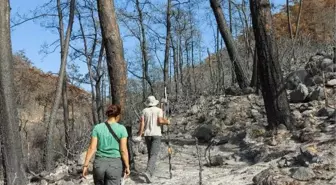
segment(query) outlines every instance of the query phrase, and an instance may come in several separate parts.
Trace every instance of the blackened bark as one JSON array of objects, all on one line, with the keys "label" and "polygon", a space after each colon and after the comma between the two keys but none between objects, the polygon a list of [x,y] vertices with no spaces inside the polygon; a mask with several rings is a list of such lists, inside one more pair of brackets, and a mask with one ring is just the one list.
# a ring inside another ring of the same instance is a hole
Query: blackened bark
[{"label": "blackened bark", "polygon": [[59,78],[57,84],[55,98],[53,104],[51,113],[48,125],[47,124],[46,144],[44,154],[44,159],[43,159],[45,170],[50,171],[53,167],[53,155],[54,153],[53,140],[54,124],[56,120],[56,116],[59,106],[62,95],[62,87],[65,74],[68,52],[69,45],[72,29],[74,17],[75,4],[75,0],[71,0],[70,3],[70,11],[67,30],[66,33],[65,39],[64,40],[63,31],[64,33],[63,26],[63,18],[61,6],[61,1],[57,0],[57,4],[59,23],[60,44],[61,46],[61,63],[59,73]]},{"label": "blackened bark", "polygon": [[101,122],[103,121],[104,117],[103,106],[102,102],[102,97],[101,88],[103,80],[102,62],[104,53],[104,47],[102,44],[101,46],[98,59],[97,70],[97,76],[95,88],[96,90],[96,104],[98,115],[98,121]]},{"label": "blackened bark", "polygon": [[254,52],[253,59],[253,67],[252,76],[251,80],[250,87],[256,87],[257,85],[258,73],[258,69],[257,54],[257,50],[256,47]]},{"label": "blackened bark", "polygon": [[144,62],[144,77],[149,85],[150,86],[151,94],[152,95],[154,95],[154,90],[152,80],[151,80],[149,75],[149,71],[148,66],[149,68],[149,62],[148,53],[146,36],[145,31],[143,20],[143,15],[142,11],[140,7],[140,3],[139,0],[136,0],[136,8],[138,12],[140,28],[141,32],[141,40],[140,44],[141,46],[141,50]]},{"label": "blackened bark", "polygon": [[336,64],[336,47],[333,47],[334,56],[333,61],[334,64]]},{"label": "blackened bark", "polygon": [[[176,48],[173,42],[172,43],[173,58],[174,68],[174,74],[175,90],[175,99],[178,100],[179,92],[179,71],[178,64],[177,53]],[[172,39],[171,39],[172,41],[174,40]]]},{"label": "blackened bark", "polygon": [[10,27],[10,8],[8,0],[2,0],[0,3],[0,116],[1,120],[0,124],[1,142],[1,149],[4,180],[5,185],[20,185],[27,184],[27,180],[24,169],[24,165],[21,141],[19,130],[18,117],[17,111],[15,103],[15,98],[13,68],[12,48],[11,44]]},{"label": "blackened bark", "polygon": [[272,21],[270,1],[266,0],[250,0],[250,6],[253,26],[256,43],[258,58],[259,76],[261,84],[263,98],[264,100],[267,116],[269,125],[269,129],[275,129],[278,125],[282,124],[286,125],[288,129],[292,129],[291,120],[291,116],[290,109],[285,89],[283,77],[278,57],[278,53],[276,41],[274,36],[272,28],[273,28]]},{"label": "blackened bark", "polygon": [[[167,88],[168,78],[168,71],[169,57],[170,45],[170,41],[171,35],[170,37],[171,31],[170,33],[171,25],[170,17],[171,5],[171,0],[167,0],[167,4],[166,21],[166,37],[165,50],[164,67],[164,88]],[[169,91],[169,87],[168,90],[166,91]]]},{"label": "blackened bark", "polygon": [[291,17],[289,5],[289,0],[286,0],[286,7],[287,11],[286,9],[287,14],[288,28],[288,32],[291,39],[293,42],[293,34],[291,20],[290,16]]},{"label": "blackened bark", "polygon": [[92,69],[92,63],[96,46],[97,42],[97,37],[98,35],[94,17],[93,15],[93,11],[91,9],[92,13],[92,21],[94,24],[95,34],[94,32],[94,37],[91,48],[91,52],[89,52],[88,45],[83,25],[82,24],[81,14],[80,11],[77,11],[77,16],[80,27],[80,31],[82,36],[84,48],[84,53],[88,70],[90,83],[91,91],[91,108],[93,120],[94,124],[96,124],[100,121],[98,121],[98,117],[96,101],[96,94],[95,90],[93,74]]},{"label": "blackened bark", "polygon": [[241,89],[248,87],[249,83],[249,81],[245,70],[242,65],[242,62],[237,49],[234,43],[234,41],[227,25],[225,20],[224,15],[219,2],[217,1],[219,0],[210,0],[210,4],[215,16],[220,32],[223,38],[225,43],[231,60],[235,70],[237,81]]},{"label": "blackened bark", "polygon": [[66,156],[68,159],[69,153],[70,144],[69,129],[69,112],[68,99],[67,86],[67,82],[66,73],[65,71],[65,76],[63,82],[62,88],[63,106],[63,114],[64,122],[65,140]]},{"label": "blackened bark", "polygon": [[124,59],[123,48],[123,44],[120,35],[119,28],[116,17],[114,5],[114,0],[97,0],[99,17],[101,29],[103,37],[103,41],[105,48],[108,70],[110,81],[111,86],[110,86],[112,98],[112,103],[121,105],[122,112],[121,110],[122,116],[125,109],[127,76],[126,75],[126,64]]}]

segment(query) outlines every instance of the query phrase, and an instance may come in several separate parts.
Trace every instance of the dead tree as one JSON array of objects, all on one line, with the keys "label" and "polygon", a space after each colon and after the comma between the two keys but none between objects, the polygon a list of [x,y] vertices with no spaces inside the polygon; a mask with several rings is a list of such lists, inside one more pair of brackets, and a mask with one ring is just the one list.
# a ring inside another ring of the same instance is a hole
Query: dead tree
[{"label": "dead tree", "polygon": [[24,164],[23,157],[21,141],[19,130],[17,108],[16,110],[15,98],[13,68],[13,63],[11,42],[10,29],[10,8],[8,0],[2,0],[0,3],[0,90],[0,113],[1,121],[0,125],[1,143],[2,165],[3,165],[4,183],[7,185],[20,185],[27,184],[24,168]]},{"label": "dead tree", "polygon": [[269,125],[268,128],[273,129],[277,128],[277,126],[281,124],[285,124],[289,130],[292,128],[291,122],[291,118],[290,109],[284,84],[283,76],[279,62],[277,46],[275,38],[273,33],[273,29],[271,11],[271,6],[269,0],[250,0],[250,6],[252,18],[253,27],[256,43],[258,63],[259,75],[263,97]]},{"label": "dead tree", "polygon": [[64,79],[68,53],[70,39],[74,17],[75,7],[75,0],[70,0],[70,12],[68,21],[68,25],[65,37],[64,36],[63,14],[62,12],[61,1],[57,0],[57,6],[59,22],[58,28],[59,32],[61,51],[61,63],[59,72],[59,76],[57,84],[55,98],[54,100],[50,117],[47,127],[46,145],[45,147],[44,156],[43,163],[44,161],[44,166],[47,171],[51,170],[53,166],[52,164],[53,160],[53,138],[54,126],[56,119],[56,115],[58,111],[59,106],[62,95],[62,88]]},{"label": "dead tree", "polygon": [[224,16],[220,3],[216,0],[210,0],[210,4],[215,16],[218,27],[225,43],[229,54],[230,59],[234,67],[236,75],[236,78],[239,85],[241,89],[248,87],[249,83],[249,82],[245,69],[243,68],[241,59],[238,53],[238,51],[234,43],[234,41],[227,25]]},{"label": "dead tree", "polygon": [[171,7],[171,0],[167,0],[167,4],[166,21],[166,36],[165,49],[164,66],[164,88],[167,88],[168,78],[168,71],[169,57],[170,45],[170,41],[171,35],[170,37],[171,31],[170,33],[171,25],[170,17]]},{"label": "dead tree", "polygon": [[114,5],[114,0],[97,0],[98,12],[105,50],[106,54],[108,71],[111,86],[110,86],[112,98],[112,103],[121,105],[122,111],[122,116],[125,108],[126,96],[126,85],[127,81],[126,70],[126,64],[124,59],[123,48],[123,44],[120,35],[119,28],[116,17]]},{"label": "dead tree", "polygon": [[97,99],[96,95],[97,91],[95,93],[94,79],[92,69],[92,64],[97,44],[98,38],[98,33],[97,28],[96,21],[94,17],[94,13],[92,8],[90,8],[90,12],[91,16],[90,17],[92,21],[94,29],[92,45],[91,46],[91,51],[89,51],[89,48],[87,39],[85,33],[84,26],[83,26],[81,13],[78,9],[77,12],[77,16],[80,28],[80,32],[83,40],[84,50],[83,54],[85,57],[88,70],[90,83],[91,89],[91,97],[92,99],[91,108],[93,119],[94,124],[96,124],[99,122],[98,119],[97,103]]}]

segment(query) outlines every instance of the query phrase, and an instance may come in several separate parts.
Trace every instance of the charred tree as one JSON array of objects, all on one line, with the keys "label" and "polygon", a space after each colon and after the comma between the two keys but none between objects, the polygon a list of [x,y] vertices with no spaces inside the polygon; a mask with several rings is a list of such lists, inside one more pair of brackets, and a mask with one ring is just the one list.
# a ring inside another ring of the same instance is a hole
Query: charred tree
[{"label": "charred tree", "polygon": [[119,28],[116,17],[114,4],[114,0],[97,0],[98,8],[98,12],[100,23],[106,55],[107,62],[108,72],[110,79],[110,86],[112,98],[112,103],[121,105],[121,110],[122,108],[121,114],[123,115],[125,107],[126,97],[126,85],[127,81],[126,70],[126,64],[124,59],[123,48],[123,44],[120,35]]},{"label": "charred tree", "polygon": [[279,63],[277,46],[275,38],[273,33],[273,29],[271,11],[271,6],[269,0],[250,0],[250,6],[252,18],[253,27],[256,43],[258,63],[259,75],[264,102],[269,126],[267,127],[270,129],[276,129],[278,125],[282,124],[286,125],[287,129],[292,129],[291,120],[292,122],[291,116],[290,109],[285,88],[282,71]]},{"label": "charred tree", "polygon": [[171,25],[170,17],[171,7],[171,0],[167,0],[166,24],[166,37],[165,50],[164,67],[164,88],[167,88],[168,78],[168,73],[169,57],[170,45],[170,41],[171,35],[170,37],[171,31],[170,33]]},{"label": "charred tree", "polygon": [[237,81],[240,87],[241,88],[243,89],[249,86],[249,82],[245,69],[243,68],[241,59],[239,55],[233,39],[225,20],[223,12],[221,8],[221,6],[218,0],[210,0],[210,4],[215,16],[217,24],[226,46],[229,54],[230,59],[234,67]]},{"label": "charred tree", "polygon": [[15,93],[14,88],[13,64],[11,40],[10,31],[10,8],[8,0],[1,0],[0,3],[0,106],[0,113],[1,121],[0,125],[1,141],[1,149],[4,180],[5,185],[20,185],[27,184],[24,168],[23,153],[22,154],[21,140],[19,131],[18,116],[14,97]]},{"label": "charred tree", "polygon": [[73,24],[75,8],[75,0],[70,0],[70,12],[68,21],[68,25],[65,37],[64,36],[63,14],[62,12],[61,1],[57,0],[57,6],[59,23],[58,27],[60,40],[61,52],[61,63],[59,72],[59,76],[57,84],[55,98],[53,104],[51,113],[47,128],[46,142],[43,161],[45,170],[50,171],[53,167],[53,156],[54,152],[53,141],[54,125],[56,121],[56,116],[59,106],[62,95],[62,88],[64,79],[68,53],[70,38]]},{"label": "charred tree", "polygon": [[145,31],[143,17],[143,13],[141,7],[140,9],[140,4],[139,0],[136,0],[136,8],[138,13],[139,21],[141,36],[140,43],[144,66],[143,71],[144,69],[144,74],[143,79],[144,77],[150,87],[151,93],[151,95],[154,95],[154,90],[152,80],[150,79],[149,72],[149,68],[148,70],[149,64],[149,60],[148,53],[146,36]]}]

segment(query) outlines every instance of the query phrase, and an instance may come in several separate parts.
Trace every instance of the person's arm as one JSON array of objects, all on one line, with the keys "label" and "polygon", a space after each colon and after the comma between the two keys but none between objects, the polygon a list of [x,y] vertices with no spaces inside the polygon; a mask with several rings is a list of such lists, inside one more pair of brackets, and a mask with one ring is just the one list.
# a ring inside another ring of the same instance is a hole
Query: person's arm
[{"label": "person's arm", "polygon": [[123,161],[125,166],[124,165],[125,169],[124,173],[126,176],[126,178],[129,174],[130,176],[130,170],[129,159],[129,155],[127,145],[127,140],[128,134],[126,128],[124,127],[122,132],[121,134],[120,145],[120,149],[121,157]]},{"label": "person's arm", "polygon": [[144,131],[144,127],[145,125],[144,120],[144,116],[141,116],[140,121],[139,129],[138,134],[138,136],[142,136],[142,135]]},{"label": "person's arm", "polygon": [[159,124],[163,125],[167,125],[171,123],[170,122],[169,120],[162,117],[159,117],[158,120]]},{"label": "person's arm", "polygon": [[163,113],[162,109],[161,109],[158,115],[158,120],[157,120],[160,125],[166,125],[170,124],[170,121],[167,119],[163,117]]},{"label": "person's arm", "polygon": [[90,145],[86,154],[86,156],[84,164],[84,166],[82,167],[87,168],[92,157],[96,151],[97,147],[98,138],[96,137],[92,137],[91,140]]},{"label": "person's arm", "polygon": [[126,166],[124,167],[129,169],[129,157],[127,145],[127,137],[123,138],[121,138],[120,141],[120,150],[122,159],[125,165]]}]

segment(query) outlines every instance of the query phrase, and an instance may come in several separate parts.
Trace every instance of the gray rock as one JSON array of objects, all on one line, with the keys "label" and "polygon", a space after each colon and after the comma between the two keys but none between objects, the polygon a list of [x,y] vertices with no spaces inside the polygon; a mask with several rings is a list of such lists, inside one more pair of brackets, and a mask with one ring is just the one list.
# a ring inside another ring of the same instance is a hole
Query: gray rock
[{"label": "gray rock", "polygon": [[215,126],[211,125],[201,125],[203,126],[199,126],[195,131],[194,136],[195,137],[199,140],[204,142],[208,142],[209,141],[215,136],[217,132],[217,128]]},{"label": "gray rock", "polygon": [[300,111],[296,110],[295,109],[292,113],[294,119],[297,120],[298,120],[302,119],[302,115]]},{"label": "gray rock", "polygon": [[308,101],[321,100],[325,99],[324,89],[322,87],[318,87],[316,88],[311,92],[309,93],[308,98],[307,96]]},{"label": "gray rock", "polygon": [[333,63],[332,59],[328,58],[324,58],[321,62],[320,66],[321,70],[325,71],[330,65],[333,65]]},{"label": "gray rock", "polygon": [[320,109],[316,114],[316,116],[321,117],[328,117],[332,116],[335,111],[335,109],[328,107],[324,107]]},{"label": "gray rock", "polygon": [[300,83],[295,90],[290,93],[290,100],[292,103],[296,103],[305,101],[305,100],[309,94],[308,88],[304,85],[305,84]]},{"label": "gray rock", "polygon": [[304,181],[308,181],[312,179],[316,176],[312,169],[304,167],[300,167],[296,169],[292,175],[292,179],[293,178],[297,180]]},{"label": "gray rock", "polygon": [[298,182],[286,176],[281,175],[279,171],[275,169],[268,169],[264,170],[252,178],[254,185],[280,185],[291,184],[295,185],[299,183]]},{"label": "gray rock", "polygon": [[335,72],[336,70],[336,64],[331,64],[333,65],[329,65],[325,70],[327,72]]},{"label": "gray rock", "polygon": [[75,183],[71,181],[59,180],[61,181],[59,181],[55,184],[60,185],[75,185]]},{"label": "gray rock", "polygon": [[315,84],[312,84],[312,76],[304,69],[299,69],[299,70],[292,72],[291,73],[287,75],[285,82],[286,82],[286,86],[288,90],[292,90],[296,89],[299,84],[302,83],[306,85],[307,86],[311,86]]},{"label": "gray rock", "polygon": [[336,176],[328,182],[331,184],[336,184]]},{"label": "gray rock", "polygon": [[40,185],[48,185],[48,182],[47,181],[43,179],[43,180],[40,181]]},{"label": "gray rock", "polygon": [[217,156],[211,156],[210,159],[211,166],[222,166],[224,163],[224,157],[219,155],[215,155]]},{"label": "gray rock", "polygon": [[332,87],[336,86],[336,79],[331,79],[333,80],[329,80],[326,84],[326,86]]},{"label": "gray rock", "polygon": [[196,105],[193,105],[191,109],[191,114],[195,115],[196,114],[198,113],[199,109],[200,108]]}]

